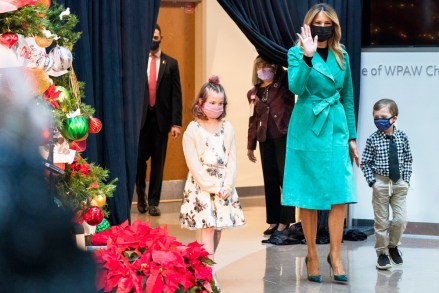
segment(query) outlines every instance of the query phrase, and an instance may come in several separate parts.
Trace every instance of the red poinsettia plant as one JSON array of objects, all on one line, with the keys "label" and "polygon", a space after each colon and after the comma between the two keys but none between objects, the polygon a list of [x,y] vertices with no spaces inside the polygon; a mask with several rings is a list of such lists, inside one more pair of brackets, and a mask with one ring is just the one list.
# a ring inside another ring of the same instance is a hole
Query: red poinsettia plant
[{"label": "red poinsettia plant", "polygon": [[190,292],[219,292],[213,281],[212,270],[213,261],[209,258],[209,254],[199,243],[195,242],[185,245],[177,241],[175,237],[168,235],[167,226],[151,228],[149,223],[138,220],[131,225],[127,221],[119,226],[113,226],[108,230],[97,233],[92,236],[92,245],[99,246],[106,246],[106,249],[99,249],[95,251],[95,257],[100,268],[98,273],[97,284],[97,289],[109,292],[114,290],[118,293],[126,292],[143,293],[154,293],[173,292],[177,293]]}]

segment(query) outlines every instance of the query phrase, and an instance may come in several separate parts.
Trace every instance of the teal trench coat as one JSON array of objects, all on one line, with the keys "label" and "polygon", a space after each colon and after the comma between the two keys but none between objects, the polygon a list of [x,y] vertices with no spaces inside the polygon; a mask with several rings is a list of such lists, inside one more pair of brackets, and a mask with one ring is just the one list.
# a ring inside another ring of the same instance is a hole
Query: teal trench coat
[{"label": "teal trench coat", "polygon": [[288,51],[288,71],[289,89],[298,96],[288,128],[286,157],[282,201],[283,205],[293,206],[310,209],[326,210],[331,209],[331,205],[356,202],[356,197],[353,174],[353,170],[349,154],[349,139],[356,139],[356,133],[352,81],[348,54],[343,49],[344,59],[344,69],[339,66],[333,52],[329,50],[326,63],[316,52],[312,59],[313,67],[309,67],[303,60],[303,51],[297,45]]}]

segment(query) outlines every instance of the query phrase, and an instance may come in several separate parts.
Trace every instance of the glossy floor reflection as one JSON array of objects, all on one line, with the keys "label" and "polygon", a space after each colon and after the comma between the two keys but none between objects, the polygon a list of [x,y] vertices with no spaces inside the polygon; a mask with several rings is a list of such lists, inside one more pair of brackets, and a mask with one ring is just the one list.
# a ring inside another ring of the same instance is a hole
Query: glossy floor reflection
[{"label": "glossy floor reflection", "polygon": [[[439,237],[418,236],[404,235],[401,250],[403,254],[404,266],[394,267],[389,271],[379,271],[375,269],[376,259],[374,249],[374,237],[370,235],[366,241],[356,242],[345,241],[342,246],[343,263],[350,280],[349,284],[336,284],[329,275],[329,266],[326,261],[329,245],[319,245],[320,265],[324,283],[318,284],[307,281],[304,261],[306,254],[306,245],[299,245],[277,246],[269,244],[260,244],[263,238],[262,231],[266,230],[264,201],[263,197],[243,197],[242,203],[248,224],[245,228],[224,231],[221,241],[216,254],[216,269],[219,282],[223,293],[235,292],[254,293],[278,293],[304,292],[311,293],[322,292],[385,293],[439,292],[439,286],[437,268],[439,261]],[[185,244],[199,238],[197,232],[179,228],[178,219],[179,203],[166,203],[160,205],[162,212],[162,217],[152,217],[138,213],[134,204],[132,210],[132,220],[151,221],[152,227],[167,225],[170,234],[176,236],[178,240]]]}]

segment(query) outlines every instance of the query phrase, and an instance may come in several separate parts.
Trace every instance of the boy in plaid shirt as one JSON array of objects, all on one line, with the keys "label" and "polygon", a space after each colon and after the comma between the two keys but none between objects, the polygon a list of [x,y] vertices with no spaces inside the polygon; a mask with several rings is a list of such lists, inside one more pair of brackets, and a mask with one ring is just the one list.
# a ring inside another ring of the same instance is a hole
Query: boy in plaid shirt
[{"label": "boy in plaid shirt", "polygon": [[[374,227],[376,239],[375,247],[378,258],[376,266],[379,269],[386,270],[392,267],[390,260],[396,265],[401,265],[403,262],[398,246],[407,223],[406,214],[406,200],[412,169],[412,156],[407,135],[403,132],[395,127],[394,124],[398,117],[398,109],[397,105],[393,100],[387,99],[382,99],[375,103],[373,110],[374,123],[378,129],[367,139],[365,148],[362,155],[361,168],[368,183],[373,190],[372,199],[372,203],[374,211]],[[389,219],[389,204],[393,212],[393,217],[391,221]]]}]

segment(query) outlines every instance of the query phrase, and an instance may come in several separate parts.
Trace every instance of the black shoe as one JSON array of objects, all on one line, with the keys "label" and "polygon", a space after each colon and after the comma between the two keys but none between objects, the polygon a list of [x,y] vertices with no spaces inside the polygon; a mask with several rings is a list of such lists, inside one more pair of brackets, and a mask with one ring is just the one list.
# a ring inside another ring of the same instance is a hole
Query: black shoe
[{"label": "black shoe", "polygon": [[390,262],[389,256],[385,254],[380,254],[377,261],[376,268],[382,270],[387,270],[391,268],[392,266]]},{"label": "black shoe", "polygon": [[393,264],[397,265],[401,265],[403,264],[402,253],[401,254],[397,247],[391,248],[389,246],[389,255],[391,260]]},{"label": "black shoe", "polygon": [[278,226],[279,225],[275,225],[274,227],[266,229],[263,233],[265,235],[271,235],[277,230]]},{"label": "black shoe", "polygon": [[159,208],[157,207],[159,206],[150,206],[149,209],[149,214],[152,216],[160,216],[161,214],[161,212]]},{"label": "black shoe", "polygon": [[143,214],[147,212],[148,208],[146,204],[147,203],[139,203],[138,201],[137,206],[137,208],[140,213]]}]

